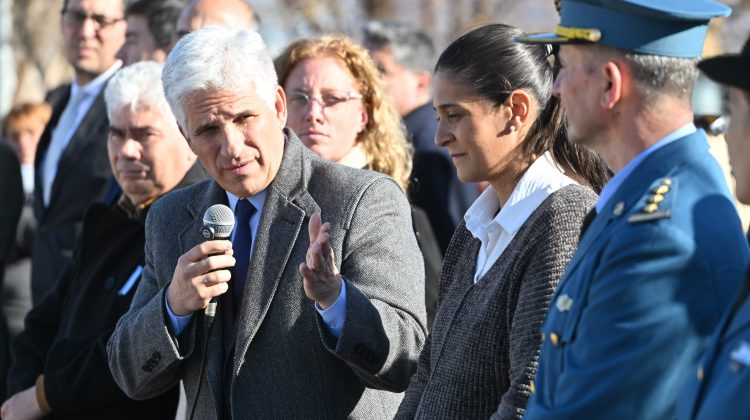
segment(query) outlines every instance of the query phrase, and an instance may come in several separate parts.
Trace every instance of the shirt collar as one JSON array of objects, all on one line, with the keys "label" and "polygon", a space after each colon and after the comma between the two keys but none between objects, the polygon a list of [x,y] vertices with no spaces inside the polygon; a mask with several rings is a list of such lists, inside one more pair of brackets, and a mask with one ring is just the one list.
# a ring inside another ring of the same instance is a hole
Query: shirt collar
[{"label": "shirt collar", "polygon": [[[254,206],[257,211],[262,211],[266,198],[267,192],[265,189],[260,192],[254,195],[245,198]],[[226,192],[227,196],[231,210],[234,212],[237,204],[240,198],[237,196],[227,191]]]},{"label": "shirt collar", "polygon": [[90,82],[84,85],[79,85],[74,79],[71,85],[71,97],[75,96],[81,91],[88,97],[94,97],[99,94],[109,78],[118,70],[122,67],[122,61],[118,59],[111,67]]},{"label": "shirt collar", "polygon": [[563,170],[554,162],[550,152],[546,152],[529,167],[516,185],[505,205],[501,208],[491,186],[485,190],[469,209],[464,217],[467,228],[475,238],[481,239],[485,232],[492,228],[492,223],[497,225],[512,235],[516,233],[531,214],[551,193],[576,182],[565,174]]},{"label": "shirt collar", "polygon": [[609,181],[603,188],[596,204],[596,209],[597,213],[601,213],[609,200],[616,192],[619,187],[635,170],[638,165],[650,155],[659,149],[673,142],[696,132],[698,128],[691,122],[669,134],[644,150],[629,162],[617,173]]}]

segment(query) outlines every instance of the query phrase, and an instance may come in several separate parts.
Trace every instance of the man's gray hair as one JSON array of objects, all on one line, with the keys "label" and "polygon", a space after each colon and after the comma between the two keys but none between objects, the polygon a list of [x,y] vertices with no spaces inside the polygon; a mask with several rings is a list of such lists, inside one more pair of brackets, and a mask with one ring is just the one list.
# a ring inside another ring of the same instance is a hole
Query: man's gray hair
[{"label": "man's gray hair", "polygon": [[413,25],[399,22],[371,21],[366,24],[363,33],[363,43],[367,48],[376,49],[390,47],[396,63],[413,72],[432,72],[435,64],[435,48],[431,39],[424,31]]},{"label": "man's gray hair", "polygon": [[633,73],[634,80],[641,93],[647,96],[667,95],[690,101],[695,84],[700,73],[696,65],[698,59],[639,54],[613,47],[596,45],[591,49],[596,52],[603,58],[608,59],[616,57],[625,61]]},{"label": "man's gray hair", "polygon": [[139,106],[154,107],[164,114],[167,121],[173,117],[163,92],[161,79],[162,73],[162,65],[152,61],[143,61],[124,67],[115,74],[108,83],[104,94],[108,117],[111,121],[113,114],[128,106],[133,113]]},{"label": "man's gray hair", "polygon": [[209,89],[216,89],[226,91],[244,91],[253,86],[257,95],[268,104],[272,110],[275,106],[276,92],[278,81],[272,60],[260,35],[256,31],[215,26],[209,26],[190,33],[182,38],[171,51],[165,63],[162,79],[167,100],[184,134],[188,137],[187,120],[185,109],[186,102],[193,94]]},{"label": "man's gray hair", "polygon": [[655,94],[668,94],[689,101],[699,74],[696,64],[699,59],[681,58],[640,54],[628,52],[624,54],[624,58],[633,72],[634,80],[644,93],[648,95]]}]

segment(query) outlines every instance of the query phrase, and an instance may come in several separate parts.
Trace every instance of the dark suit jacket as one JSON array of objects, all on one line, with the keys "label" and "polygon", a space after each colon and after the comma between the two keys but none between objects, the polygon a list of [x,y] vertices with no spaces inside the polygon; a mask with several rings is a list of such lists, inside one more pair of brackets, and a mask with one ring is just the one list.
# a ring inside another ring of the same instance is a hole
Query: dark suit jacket
[{"label": "dark suit jacket", "polygon": [[466,184],[459,180],[450,156],[446,150],[437,146],[434,141],[437,124],[432,106],[428,103],[414,110],[403,118],[410,138],[414,147],[414,163],[410,188],[411,202],[427,213],[436,236],[442,253],[446,252],[450,240],[468,208],[478,196],[477,184]]},{"label": "dark suit jacket", "polygon": [[[148,216],[144,275],[129,312],[122,317],[108,345],[110,367],[119,386],[132,398],[147,398],[160,393],[184,379],[189,408],[197,398],[196,419],[217,418],[227,397],[234,418],[392,418],[403,395],[425,339],[424,267],[411,225],[410,206],[396,183],[382,174],[345,167],[322,159],[304,147],[295,134],[287,130],[288,140],[278,175],[268,188],[242,301],[237,317],[233,359],[229,359],[231,382],[224,388],[222,355],[227,341],[222,340],[222,306],[221,302],[207,343],[206,366],[200,394],[196,396],[206,336],[203,312],[196,312],[186,330],[178,338],[171,334],[165,308],[165,290],[171,281],[178,257],[201,241],[202,215],[211,204],[227,202],[225,191],[211,180],[166,196],[155,204]],[[323,218],[331,223],[331,244],[342,274],[347,280],[346,320],[339,338],[332,336],[305,294],[298,268],[305,258],[309,242],[307,227],[311,213],[321,211]]]},{"label": "dark suit jacket", "polygon": [[[24,195],[19,162],[15,152],[6,142],[0,142],[0,191],[3,195],[2,205],[0,205],[0,289],[2,289],[4,268],[10,253],[15,247],[16,229],[24,202]],[[9,353],[8,349],[9,339],[8,327],[4,311],[0,311],[0,374],[4,379],[9,361]],[[4,398],[6,394],[4,383],[0,383],[0,397]]]},{"label": "dark suit jacket", "polygon": [[51,139],[51,134],[59,119],[70,97],[70,89],[67,89],[64,97],[54,106],[52,116],[40,140],[35,161],[35,182],[34,213],[38,223],[32,254],[32,299],[35,304],[39,302],[45,292],[53,287],[57,278],[71,259],[76,238],[80,232],[84,213],[90,204],[104,198],[108,181],[112,176],[107,153],[108,120],[102,91],[97,97],[88,112],[81,121],[60,159],[50,198],[49,206],[45,207],[42,195],[43,164]]},{"label": "dark suit jacket", "polygon": [[[13,342],[13,363],[8,378],[10,393],[16,393],[33,386],[38,376],[44,373],[44,387],[47,400],[53,411],[52,418],[99,419],[174,418],[178,395],[176,386],[165,394],[146,401],[133,401],[126,396],[115,383],[107,363],[106,344],[120,316],[127,311],[133,298],[144,262],[145,220],[147,209],[138,216],[128,216],[119,206],[96,203],[88,209],[84,218],[82,233],[76,246],[74,258],[57,283],[29,313],[25,321],[25,329]],[[197,162],[177,187],[189,185],[206,178]]]},{"label": "dark suit jacket", "polygon": [[46,397],[53,411],[51,418],[100,419],[137,418],[174,418],[178,395],[176,386],[164,395],[145,401],[132,401],[117,387],[107,366],[106,343],[119,317],[127,311],[135,291],[134,286],[124,295],[119,294],[135,270],[143,265],[144,221],[128,218],[121,210],[97,203],[91,206],[85,217],[83,230],[71,265],[26,317],[24,331],[12,341],[13,363],[8,376],[9,393],[16,393],[33,386],[38,376],[44,373],[44,385]]}]

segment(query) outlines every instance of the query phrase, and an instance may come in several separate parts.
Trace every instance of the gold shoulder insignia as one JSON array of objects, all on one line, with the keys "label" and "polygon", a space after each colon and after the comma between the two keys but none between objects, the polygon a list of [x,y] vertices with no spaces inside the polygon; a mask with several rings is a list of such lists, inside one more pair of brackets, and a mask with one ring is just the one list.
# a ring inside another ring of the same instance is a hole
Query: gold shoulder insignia
[{"label": "gold shoulder insignia", "polygon": [[640,212],[632,215],[628,217],[628,223],[637,223],[655,220],[670,217],[671,213],[670,209],[660,208],[665,204],[666,197],[672,189],[672,185],[673,181],[669,178],[664,178],[659,181],[650,189]]}]

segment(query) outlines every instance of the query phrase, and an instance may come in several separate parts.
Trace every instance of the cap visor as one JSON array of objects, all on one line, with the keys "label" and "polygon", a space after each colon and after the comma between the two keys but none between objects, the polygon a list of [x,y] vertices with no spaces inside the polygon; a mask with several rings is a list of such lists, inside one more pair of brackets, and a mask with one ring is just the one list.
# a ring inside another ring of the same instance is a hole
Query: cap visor
[{"label": "cap visor", "polygon": [[581,40],[564,37],[552,32],[548,33],[535,33],[520,35],[513,38],[515,42],[518,42],[530,44],[569,44],[592,43],[589,41]]},{"label": "cap visor", "polygon": [[746,90],[750,90],[750,61],[744,60],[739,56],[719,56],[703,60],[698,63],[698,67],[711,79],[721,84],[733,86]]}]

